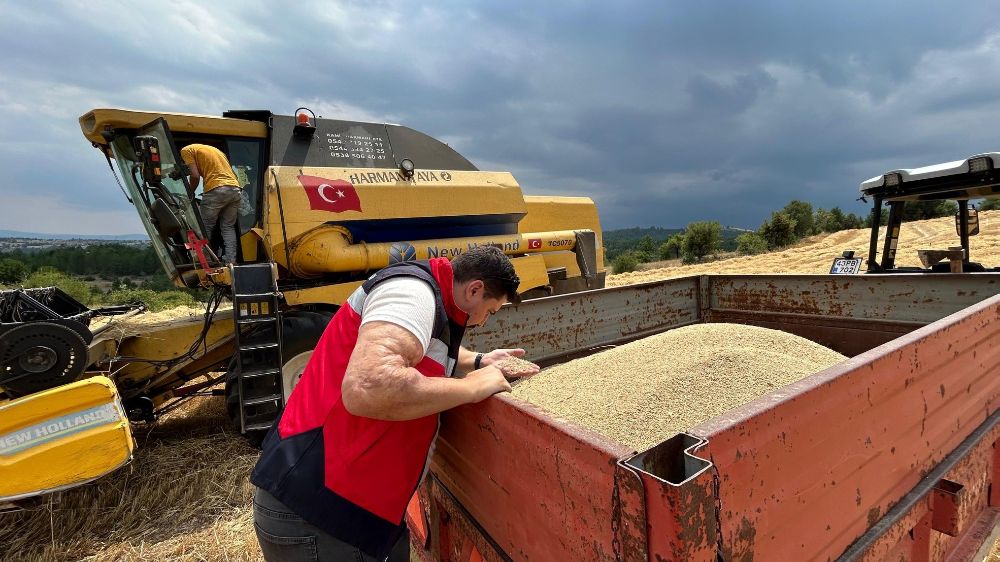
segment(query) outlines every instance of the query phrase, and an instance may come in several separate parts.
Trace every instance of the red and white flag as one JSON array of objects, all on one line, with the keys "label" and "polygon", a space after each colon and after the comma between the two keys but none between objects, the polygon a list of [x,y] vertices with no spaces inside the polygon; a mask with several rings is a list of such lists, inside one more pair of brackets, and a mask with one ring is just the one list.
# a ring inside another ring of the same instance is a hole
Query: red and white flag
[{"label": "red and white flag", "polygon": [[343,180],[334,180],[308,175],[299,175],[298,178],[305,189],[312,210],[319,210],[330,211],[338,213],[350,210],[362,211],[361,203],[355,188],[350,182]]},{"label": "red and white flag", "polygon": [[542,246],[542,240],[540,239],[529,239],[528,242],[528,249],[540,249]]}]

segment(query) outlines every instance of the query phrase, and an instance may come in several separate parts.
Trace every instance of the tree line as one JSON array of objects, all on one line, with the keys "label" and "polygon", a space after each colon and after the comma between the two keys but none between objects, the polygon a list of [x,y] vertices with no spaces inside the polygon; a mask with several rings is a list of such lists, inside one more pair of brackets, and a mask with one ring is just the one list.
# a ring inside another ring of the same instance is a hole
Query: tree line
[{"label": "tree line", "polygon": [[[56,286],[83,304],[92,307],[142,302],[151,310],[162,310],[182,305],[195,306],[206,296],[202,293],[188,289],[180,289],[174,286],[164,273],[151,246],[139,247],[120,244],[102,244],[85,247],[70,247],[32,252],[17,250],[0,254],[0,288],[35,287]],[[149,276],[139,284],[129,277]],[[99,284],[96,278],[102,278],[110,283]]]},{"label": "tree line", "polygon": [[121,244],[98,244],[85,247],[66,247],[35,251],[17,250],[3,253],[0,258],[0,283],[18,283],[15,273],[19,272],[22,279],[32,272],[48,267],[73,275],[98,275],[109,279],[117,277],[162,274],[162,267],[151,245],[133,246]]},{"label": "tree line", "polygon": [[[773,212],[755,231],[745,231],[735,236],[730,247],[723,246],[725,228],[717,221],[690,222],[685,229],[674,231],[659,242],[649,234],[638,240],[624,241],[618,240],[612,248],[606,244],[606,255],[616,273],[634,271],[640,264],[652,261],[681,259],[684,264],[695,263],[723,251],[735,251],[742,255],[754,255],[786,247],[808,236],[850,229],[871,228],[873,217],[871,213],[860,216],[853,213],[846,213],[837,206],[830,209],[815,208],[808,202],[792,200],[782,208]],[[952,200],[906,202],[902,216],[904,221],[920,220],[955,215],[959,207]],[[1000,197],[980,201],[977,206],[979,210],[994,210],[1000,208]],[[882,208],[878,224],[886,224],[889,209]]]}]

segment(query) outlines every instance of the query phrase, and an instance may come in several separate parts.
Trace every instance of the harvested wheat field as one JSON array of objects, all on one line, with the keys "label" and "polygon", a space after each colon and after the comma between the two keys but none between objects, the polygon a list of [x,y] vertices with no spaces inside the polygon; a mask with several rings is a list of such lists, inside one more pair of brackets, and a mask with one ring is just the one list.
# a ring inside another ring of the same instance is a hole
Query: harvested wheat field
[{"label": "harvested wheat field", "polygon": [[513,395],[641,451],[693,426],[769,392],[847,359],[843,355],[801,337],[775,330],[739,324],[697,324],[676,329],[629,343],[619,347],[552,367],[516,385]]},{"label": "harvested wheat field", "polygon": [[261,559],[251,517],[251,487],[248,477],[259,453],[229,429],[222,399],[217,397],[197,398],[167,415],[152,427],[134,425],[137,447],[134,461],[124,468],[96,482],[62,493],[58,503],[49,502],[34,510],[0,515],[0,541],[4,561],[135,561],[252,561]]},{"label": "harvested wheat field", "polygon": [[[784,250],[756,256],[745,256],[686,266],[679,264],[658,269],[611,275],[607,278],[607,286],[611,287],[696,274],[751,274],[786,273],[825,274],[829,272],[832,261],[845,250],[854,250],[857,257],[867,257],[870,229],[856,229],[809,237]],[[952,218],[938,218],[904,223],[900,232],[900,241],[895,263],[901,266],[921,266],[916,249],[946,249],[960,244]],[[1000,211],[984,211],[979,214],[980,234],[970,238],[972,260],[988,267],[1000,266]],[[879,252],[882,247],[880,237]]]}]

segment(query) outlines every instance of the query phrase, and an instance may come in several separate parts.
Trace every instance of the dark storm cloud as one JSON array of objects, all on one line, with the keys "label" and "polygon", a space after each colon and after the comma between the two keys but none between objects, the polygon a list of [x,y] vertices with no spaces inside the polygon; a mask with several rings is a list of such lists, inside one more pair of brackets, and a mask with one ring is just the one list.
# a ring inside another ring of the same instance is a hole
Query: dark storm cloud
[{"label": "dark storm cloud", "polygon": [[[855,200],[858,182],[891,168],[921,166],[1000,148],[984,126],[1000,108],[992,93],[1000,86],[1000,34],[988,2],[774,2],[473,3],[455,1],[430,4],[393,2],[235,3],[0,3],[0,163],[7,179],[0,192],[9,201],[39,201],[52,210],[31,220],[35,230],[64,231],[71,217],[89,232],[134,232],[141,229],[98,153],[82,139],[75,118],[95,106],[216,114],[230,108],[267,108],[283,114],[306,102],[327,116],[396,121],[446,140],[481,167],[511,171],[528,193],[580,194],[596,199],[606,228],[639,225],[681,226],[692,220],[717,219],[726,224],[753,227],[792,197],[864,213]],[[0,212],[0,228],[28,229],[23,214],[10,210]]]}]

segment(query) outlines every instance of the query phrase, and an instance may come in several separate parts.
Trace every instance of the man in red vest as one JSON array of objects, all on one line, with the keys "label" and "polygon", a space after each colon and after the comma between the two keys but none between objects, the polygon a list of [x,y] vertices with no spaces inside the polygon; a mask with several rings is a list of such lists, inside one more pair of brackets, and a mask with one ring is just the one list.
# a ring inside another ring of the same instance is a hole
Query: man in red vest
[{"label": "man in red vest", "polygon": [[328,325],[278,421],[264,440],[262,455],[250,479],[258,488],[254,502],[255,527],[266,561],[327,560],[384,561],[405,530],[403,519],[407,504],[423,478],[439,426],[439,413],[456,406],[479,401],[512,388],[497,363],[508,356],[524,356],[523,349],[498,349],[482,355],[460,347],[465,328],[481,325],[506,302],[518,302],[519,280],[510,261],[498,248],[483,246],[469,250],[451,262],[444,258],[396,263],[376,273],[349,297]]}]

